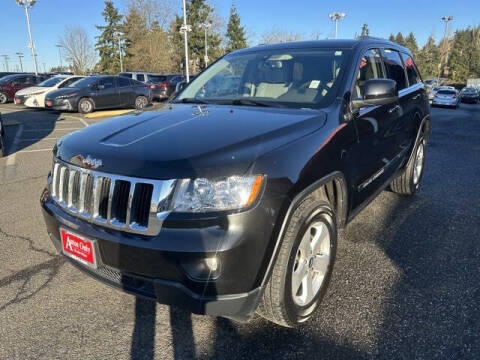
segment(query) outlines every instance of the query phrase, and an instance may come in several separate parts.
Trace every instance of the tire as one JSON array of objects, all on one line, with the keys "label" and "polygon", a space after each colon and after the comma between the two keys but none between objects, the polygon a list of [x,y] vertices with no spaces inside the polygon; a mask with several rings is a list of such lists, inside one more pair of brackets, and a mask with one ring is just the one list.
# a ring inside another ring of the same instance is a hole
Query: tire
[{"label": "tire", "polygon": [[[308,320],[317,308],[326,292],[332,273],[337,247],[337,230],[334,212],[329,202],[312,194],[300,203],[292,215],[287,226],[279,254],[256,313],[268,320],[285,327],[294,327]],[[310,230],[316,225],[315,234],[319,234],[321,240],[324,235],[329,237],[329,243],[323,240],[320,254],[315,258],[321,260],[317,263],[311,260],[320,248],[313,246],[317,250],[312,255],[311,238],[315,238]],[[304,281],[297,280],[302,279],[307,283],[309,279],[316,279],[311,292],[305,291]],[[322,264],[323,272],[318,271],[317,264]],[[305,238],[309,246],[305,247]]]},{"label": "tire", "polygon": [[413,153],[414,155],[407,165],[404,171],[391,182],[390,189],[394,192],[398,194],[409,196],[413,195],[418,190],[423,174],[425,159],[426,142],[424,136],[421,136],[414,148]]},{"label": "tire", "polygon": [[8,98],[7,94],[6,94],[2,92],[0,92],[0,104],[4,104],[8,102]]},{"label": "tire", "polygon": [[95,108],[94,104],[92,100],[88,98],[81,98],[78,103],[77,107],[79,112],[83,114],[87,114],[93,112]]},{"label": "tire", "polygon": [[138,96],[135,100],[134,106],[135,104],[135,109],[139,110],[143,110],[148,104],[148,99],[144,96]]}]

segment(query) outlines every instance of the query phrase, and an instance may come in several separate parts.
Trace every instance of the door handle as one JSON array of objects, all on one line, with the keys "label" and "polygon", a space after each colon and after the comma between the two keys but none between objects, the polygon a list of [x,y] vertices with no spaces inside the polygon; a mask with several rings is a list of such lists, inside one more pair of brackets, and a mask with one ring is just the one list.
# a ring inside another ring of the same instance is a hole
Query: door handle
[{"label": "door handle", "polygon": [[398,105],[397,105],[393,107],[388,110],[388,113],[391,114],[396,111],[400,110],[400,106]]},{"label": "door handle", "polygon": [[420,96],[420,94],[415,95],[412,99],[414,100],[417,100]]}]

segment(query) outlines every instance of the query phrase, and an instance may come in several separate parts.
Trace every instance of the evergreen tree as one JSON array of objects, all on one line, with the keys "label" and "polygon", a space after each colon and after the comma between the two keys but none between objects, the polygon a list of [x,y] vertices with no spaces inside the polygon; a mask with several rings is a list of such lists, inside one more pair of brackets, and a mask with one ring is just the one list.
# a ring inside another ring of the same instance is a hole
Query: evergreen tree
[{"label": "evergreen tree", "polygon": [[234,4],[232,4],[231,8],[229,21],[227,27],[227,34],[226,32],[227,42],[226,51],[227,53],[235,50],[240,49],[247,47],[245,36],[245,31],[243,26],[242,28],[240,21],[240,17],[238,13]]},{"label": "evergreen tree", "polygon": [[404,46],[405,44],[405,40],[401,32],[398,32],[395,38],[395,42],[400,45]]},{"label": "evergreen tree", "polygon": [[364,23],[362,27],[361,37],[366,37],[370,36],[370,31],[368,27],[368,24]]},{"label": "evergreen tree", "polygon": [[415,58],[417,55],[419,50],[417,41],[413,33],[414,32],[410,32],[408,36],[405,38],[405,42],[404,46],[408,48],[412,53],[414,56]]},{"label": "evergreen tree", "polygon": [[105,0],[105,7],[102,13],[105,20],[106,25],[96,25],[96,28],[101,31],[101,35],[97,37],[96,50],[99,51],[100,59],[96,66],[96,70],[99,72],[112,73],[116,73],[120,71],[120,65],[118,45],[119,40],[117,35],[120,34],[121,26],[120,22],[123,16],[119,13],[118,9],[114,7],[112,0]]},{"label": "evergreen tree", "polygon": [[465,82],[469,78],[479,77],[480,71],[480,57],[478,43],[475,38],[476,32],[480,29],[474,29],[469,28],[462,30],[457,30],[454,36],[448,63],[449,77],[458,82]]},{"label": "evergreen tree", "polygon": [[393,42],[396,42],[396,39],[394,34],[392,32],[389,37],[389,40]]},{"label": "evergreen tree", "polygon": [[[187,0],[186,4],[187,24],[191,26],[191,30],[188,34],[188,47],[190,63],[189,68],[191,73],[195,73],[205,66],[204,60],[205,50],[205,45],[204,30],[200,24],[211,22],[215,18],[214,10],[208,4],[206,0]],[[170,39],[173,51],[177,64],[177,68],[182,68],[182,64],[185,63],[183,47],[184,35],[180,33],[180,29],[183,24],[183,16],[176,15],[172,23],[170,34]],[[211,63],[223,54],[223,50],[220,46],[221,42],[221,37],[217,30],[213,26],[209,29],[208,36],[208,56]]]},{"label": "evergreen tree", "polygon": [[434,37],[430,36],[416,58],[416,62],[421,74],[424,79],[431,77],[436,77],[438,74],[439,62],[440,60],[438,47],[436,46]]}]

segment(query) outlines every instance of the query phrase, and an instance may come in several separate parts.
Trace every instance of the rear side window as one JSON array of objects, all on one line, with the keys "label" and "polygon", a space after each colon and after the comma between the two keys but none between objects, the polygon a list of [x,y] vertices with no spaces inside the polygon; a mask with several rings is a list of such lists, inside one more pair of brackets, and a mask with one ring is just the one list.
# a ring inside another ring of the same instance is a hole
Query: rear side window
[{"label": "rear side window", "polygon": [[136,76],[138,81],[144,82],[145,81],[145,77],[144,74],[137,74],[137,76]]},{"label": "rear side window", "polygon": [[384,49],[382,52],[384,59],[385,66],[387,70],[388,78],[397,81],[398,90],[401,90],[407,87],[407,81],[402,61],[398,52],[394,50],[388,49]]},{"label": "rear side window", "polygon": [[357,79],[355,85],[355,94],[356,98],[360,99],[363,95],[364,85],[366,81],[372,79],[385,78],[384,70],[382,65],[382,61],[379,49],[372,49],[365,52],[360,61],[359,67],[357,75]]},{"label": "rear side window", "polygon": [[404,62],[407,73],[409,84],[411,86],[420,82],[421,82],[421,79],[412,57],[406,54],[402,53],[402,57]]},{"label": "rear side window", "polygon": [[126,78],[122,77],[119,77],[118,80],[118,87],[127,87],[131,85],[130,80]]},{"label": "rear side window", "polygon": [[132,77],[132,73],[119,73],[119,76],[129,78],[131,79]]}]

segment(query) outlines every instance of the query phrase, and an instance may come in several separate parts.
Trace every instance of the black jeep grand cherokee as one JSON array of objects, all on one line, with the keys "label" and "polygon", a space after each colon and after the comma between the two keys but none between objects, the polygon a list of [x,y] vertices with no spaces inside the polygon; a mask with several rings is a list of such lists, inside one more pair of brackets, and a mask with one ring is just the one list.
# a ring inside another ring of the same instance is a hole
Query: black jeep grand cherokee
[{"label": "black jeep grand cherokee", "polygon": [[256,312],[279,325],[293,326],[308,319],[320,303],[331,277],[337,246],[337,232],[382,190],[387,187],[401,195],[412,195],[417,189],[422,176],[426,143],[430,126],[428,97],[409,50],[387,41],[365,39],[354,41],[321,41],[262,46],[232,52],[214,63],[192,82],[164,109],[119,117],[86,128],[60,139],[54,149],[53,169],[48,178],[48,186],[41,197],[48,232],[57,249],[88,274],[109,284],[162,303],[182,306],[194,312],[247,320]]}]

